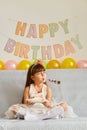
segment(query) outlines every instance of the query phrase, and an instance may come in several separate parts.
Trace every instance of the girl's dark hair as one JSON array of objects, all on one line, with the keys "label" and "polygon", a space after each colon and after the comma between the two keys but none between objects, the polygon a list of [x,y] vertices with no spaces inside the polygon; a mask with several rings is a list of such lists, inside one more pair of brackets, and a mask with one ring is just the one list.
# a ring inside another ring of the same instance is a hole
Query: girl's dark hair
[{"label": "girl's dark hair", "polygon": [[31,86],[30,85],[30,84],[34,83],[32,79],[31,80],[31,76],[38,72],[45,71],[45,69],[43,65],[41,64],[34,64],[32,65],[31,65],[27,73],[27,77],[25,87]]}]

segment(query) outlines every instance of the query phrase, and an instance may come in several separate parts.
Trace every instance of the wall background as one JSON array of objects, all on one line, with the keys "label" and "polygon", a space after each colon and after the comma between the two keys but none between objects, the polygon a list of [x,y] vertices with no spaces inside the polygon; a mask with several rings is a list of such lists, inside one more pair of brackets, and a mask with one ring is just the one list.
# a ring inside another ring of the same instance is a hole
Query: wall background
[{"label": "wall background", "polygon": [[[55,0],[43,0],[45,1],[40,0],[34,1],[36,0],[0,0],[0,60],[4,60],[5,61],[11,59],[13,59],[17,61],[20,61],[24,59],[27,59],[31,61],[38,58],[46,60],[57,59],[61,61],[62,60],[67,57],[71,57],[78,61],[79,60],[83,60],[81,59],[87,60],[87,38],[86,34],[87,30],[87,1],[85,0]],[[26,24],[26,29],[24,35],[25,36],[20,36],[21,32],[20,30],[18,35],[14,32],[16,31],[18,22],[21,22],[21,27],[25,22]],[[43,30],[42,26],[44,28],[43,23],[48,31],[44,33],[40,30],[39,29],[40,25]],[[50,23],[53,28],[49,28]],[[33,24],[34,24],[33,28],[31,28],[32,23]],[[41,36],[42,33],[44,37],[39,37]],[[53,25],[55,25],[55,29],[54,27]],[[30,34],[30,37],[26,37],[29,36]],[[25,50],[22,49],[25,48]],[[56,48],[58,49],[53,49]]]}]

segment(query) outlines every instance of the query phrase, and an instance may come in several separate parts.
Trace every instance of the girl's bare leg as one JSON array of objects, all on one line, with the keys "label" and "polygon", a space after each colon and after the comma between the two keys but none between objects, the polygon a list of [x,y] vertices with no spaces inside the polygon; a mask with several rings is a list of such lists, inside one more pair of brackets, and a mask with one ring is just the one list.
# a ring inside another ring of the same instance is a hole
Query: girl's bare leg
[{"label": "girl's bare leg", "polygon": [[67,103],[60,103],[59,105],[63,107],[64,111],[66,111],[68,106]]}]

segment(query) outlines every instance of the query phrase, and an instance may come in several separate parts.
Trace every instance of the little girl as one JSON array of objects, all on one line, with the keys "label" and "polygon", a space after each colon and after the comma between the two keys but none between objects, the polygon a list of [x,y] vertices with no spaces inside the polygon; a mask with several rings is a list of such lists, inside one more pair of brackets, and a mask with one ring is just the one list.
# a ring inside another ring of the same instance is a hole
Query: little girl
[{"label": "little girl", "polygon": [[[38,62],[38,63],[31,65],[31,66],[28,71],[27,76],[26,84],[25,87],[23,95],[22,104],[20,104],[12,105],[5,114],[6,114],[7,117],[12,118],[23,118],[27,120],[45,119],[52,118],[60,118],[65,117],[65,112],[67,112],[69,108],[70,107],[70,111],[73,112],[72,108],[65,103],[62,103],[54,105],[52,101],[52,93],[51,88],[47,85],[46,80],[46,74],[44,66],[43,67],[42,63]],[[75,117],[77,116],[73,113],[73,117]]]}]

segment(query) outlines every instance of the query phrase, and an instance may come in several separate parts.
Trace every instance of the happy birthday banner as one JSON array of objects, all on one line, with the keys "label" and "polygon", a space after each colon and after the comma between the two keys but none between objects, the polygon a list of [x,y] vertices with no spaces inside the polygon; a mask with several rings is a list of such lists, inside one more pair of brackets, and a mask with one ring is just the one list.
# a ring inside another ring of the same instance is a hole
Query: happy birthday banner
[{"label": "happy birthday banner", "polygon": [[[68,56],[75,53],[79,50],[83,48],[82,44],[81,43],[79,38],[79,34],[75,34],[77,35],[71,37],[70,39],[66,40],[62,43],[59,44],[59,42],[55,44],[47,45],[45,42],[43,46],[42,43],[39,43],[39,45],[32,45],[32,43],[24,43],[14,40],[16,39],[8,38],[8,39],[4,47],[4,51],[8,53],[12,53],[14,56],[18,56],[18,57],[30,59],[31,57],[30,53],[32,53],[32,59],[38,59],[39,55],[41,55],[41,59],[45,60],[49,60],[53,59],[52,50],[54,53],[54,58],[56,59],[60,58],[64,56]],[[29,29],[28,27],[28,23],[20,21],[17,21],[14,34],[19,37],[24,38],[28,38],[32,40],[32,38],[35,39],[43,39],[44,41],[45,35],[47,35],[48,34],[50,38],[55,38],[55,36],[58,32],[60,28],[60,26],[64,33],[64,35],[70,34],[69,33],[69,21],[70,20],[66,19],[62,21],[57,22],[59,23],[40,24],[29,24]]]}]

